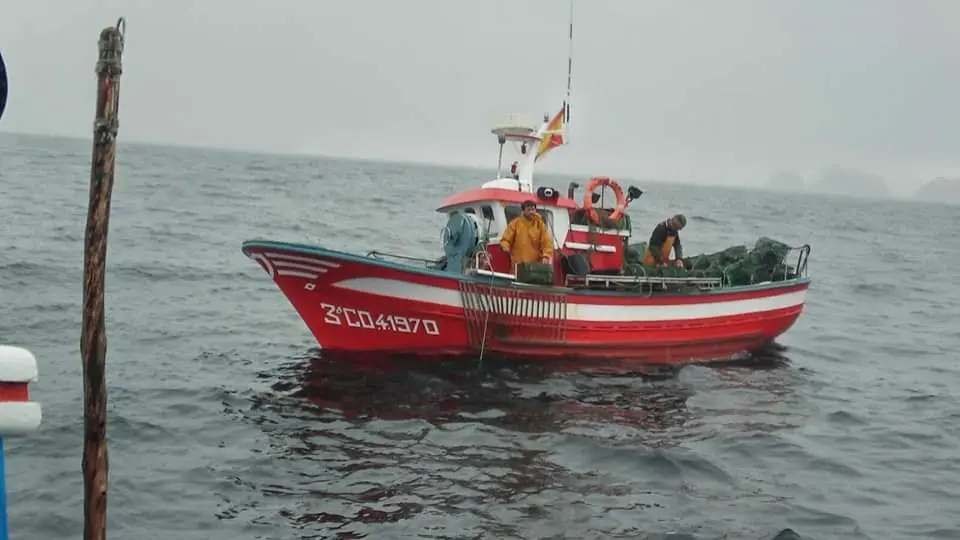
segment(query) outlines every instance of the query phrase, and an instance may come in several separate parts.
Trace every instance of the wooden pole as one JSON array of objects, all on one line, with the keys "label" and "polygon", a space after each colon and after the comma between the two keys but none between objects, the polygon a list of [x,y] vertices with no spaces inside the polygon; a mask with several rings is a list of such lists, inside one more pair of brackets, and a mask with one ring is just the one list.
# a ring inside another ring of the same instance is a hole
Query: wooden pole
[{"label": "wooden pole", "polygon": [[115,147],[118,125],[119,79],[122,72],[121,56],[123,51],[125,22],[121,17],[116,26],[103,29],[99,37],[99,57],[95,68],[98,76],[96,113],[93,137],[89,202],[85,238],[81,352],[83,364],[85,425],[84,449],[82,465],[84,481],[84,540],[106,540],[108,459],[106,442],[107,422],[107,396],[105,376],[106,352],[104,289],[106,255],[111,196],[114,179]]}]

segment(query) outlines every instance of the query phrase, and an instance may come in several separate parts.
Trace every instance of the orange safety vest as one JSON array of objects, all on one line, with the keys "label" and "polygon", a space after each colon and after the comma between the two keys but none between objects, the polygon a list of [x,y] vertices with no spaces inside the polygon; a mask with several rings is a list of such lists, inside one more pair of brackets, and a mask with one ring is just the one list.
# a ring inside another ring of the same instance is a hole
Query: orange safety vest
[{"label": "orange safety vest", "polygon": [[[660,251],[662,261],[669,261],[676,235],[668,235],[662,245]],[[649,246],[645,249],[645,256],[641,264],[645,266],[652,266],[657,263]]]}]

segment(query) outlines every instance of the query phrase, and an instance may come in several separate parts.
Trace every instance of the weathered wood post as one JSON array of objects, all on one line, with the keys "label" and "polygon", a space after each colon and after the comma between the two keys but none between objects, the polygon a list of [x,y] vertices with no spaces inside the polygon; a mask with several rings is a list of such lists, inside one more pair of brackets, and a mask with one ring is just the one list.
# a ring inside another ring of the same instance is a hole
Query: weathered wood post
[{"label": "weathered wood post", "polygon": [[84,481],[84,540],[104,540],[106,536],[108,461],[106,438],[107,430],[105,365],[107,347],[105,329],[104,285],[111,196],[114,179],[116,140],[118,128],[119,80],[122,70],[121,58],[124,45],[125,22],[121,17],[115,27],[104,28],[99,35],[99,56],[96,68],[98,79],[96,112],[93,137],[89,202],[85,236],[81,353],[83,362],[85,435],[82,465]]},{"label": "weathered wood post", "polygon": [[8,540],[8,513],[6,495],[3,437],[20,434],[34,430],[41,424],[41,407],[39,403],[29,402],[28,384],[37,380],[38,374],[36,359],[30,351],[17,347],[0,345],[0,540]]}]

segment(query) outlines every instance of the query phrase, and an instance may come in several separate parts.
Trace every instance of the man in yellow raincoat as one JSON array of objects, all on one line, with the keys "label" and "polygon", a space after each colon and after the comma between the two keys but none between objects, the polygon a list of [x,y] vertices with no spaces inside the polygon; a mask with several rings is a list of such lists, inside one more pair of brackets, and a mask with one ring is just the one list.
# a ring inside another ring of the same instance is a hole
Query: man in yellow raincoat
[{"label": "man in yellow raincoat", "polygon": [[521,207],[523,214],[510,222],[503,234],[500,241],[501,248],[510,255],[513,268],[518,264],[536,262],[551,263],[553,255],[553,240],[546,224],[536,209],[536,203],[530,199],[522,203]]},{"label": "man in yellow raincoat", "polygon": [[682,249],[679,233],[686,225],[686,217],[682,214],[677,214],[659,223],[654,229],[649,240],[644,259],[641,264],[645,266],[667,266],[669,263],[671,250],[675,252],[675,259],[674,264],[678,267],[683,268]]}]

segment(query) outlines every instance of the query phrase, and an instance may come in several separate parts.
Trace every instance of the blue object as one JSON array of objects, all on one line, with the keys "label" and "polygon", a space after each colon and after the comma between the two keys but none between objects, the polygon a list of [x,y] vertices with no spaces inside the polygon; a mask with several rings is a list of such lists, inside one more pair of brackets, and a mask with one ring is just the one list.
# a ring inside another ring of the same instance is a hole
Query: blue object
[{"label": "blue object", "polygon": [[[0,118],[2,118],[8,95],[8,79],[6,70],[2,55],[0,52]],[[0,540],[5,540],[6,536],[4,535]]]},{"label": "blue object", "polygon": [[5,477],[5,453],[2,436],[0,439],[0,540],[8,540],[8,520]]},{"label": "blue object", "polygon": [[473,253],[479,242],[479,232],[477,223],[460,210],[451,214],[446,225],[443,230],[443,247],[446,258],[445,271],[462,275],[464,259]]}]

